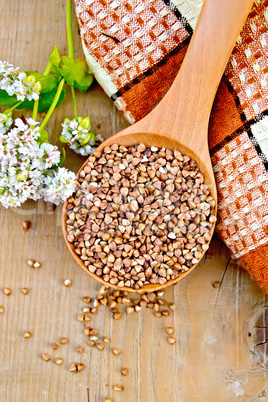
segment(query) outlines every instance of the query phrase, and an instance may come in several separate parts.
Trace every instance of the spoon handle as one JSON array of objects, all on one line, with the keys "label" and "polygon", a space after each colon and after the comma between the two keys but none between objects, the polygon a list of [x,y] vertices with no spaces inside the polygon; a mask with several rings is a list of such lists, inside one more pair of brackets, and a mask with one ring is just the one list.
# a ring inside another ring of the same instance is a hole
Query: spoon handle
[{"label": "spoon handle", "polygon": [[[253,0],[205,0],[201,13],[188,50],[180,71],[173,84],[164,103],[168,101],[176,102],[178,114],[178,122],[183,118],[187,133],[191,132],[196,129],[207,132],[209,119],[211,110],[218,86],[233,48],[245,21],[253,4]],[[193,115],[195,115],[195,126],[193,127]],[[201,122],[204,126],[200,127]],[[188,119],[184,117],[191,117]]]},{"label": "spoon handle", "polygon": [[221,78],[230,55],[240,31],[253,4],[253,0],[205,0],[201,12],[200,16],[184,60],[178,74],[166,95],[153,111],[133,126],[128,128],[128,132],[140,131],[159,134],[175,139],[184,145],[198,152],[200,147],[207,148],[207,134],[209,118],[214,98]]}]

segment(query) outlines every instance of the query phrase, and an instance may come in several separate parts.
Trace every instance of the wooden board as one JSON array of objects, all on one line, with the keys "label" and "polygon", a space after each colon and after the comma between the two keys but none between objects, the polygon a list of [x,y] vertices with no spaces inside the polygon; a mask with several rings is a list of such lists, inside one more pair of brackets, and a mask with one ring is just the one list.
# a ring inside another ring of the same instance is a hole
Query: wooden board
[{"label": "wooden board", "polygon": [[[45,203],[40,201],[27,203],[20,209],[0,210],[1,239],[0,276],[0,306],[4,306],[4,313],[0,315],[1,334],[0,351],[0,402],[60,402],[65,401],[100,402],[109,396],[117,402],[249,401],[264,401],[268,398],[266,357],[267,319],[266,296],[230,256],[226,248],[216,236],[213,241],[205,260],[182,282],[167,290],[164,297],[170,302],[174,301],[179,308],[167,318],[156,319],[149,309],[129,316],[125,315],[118,321],[111,319],[111,313],[104,306],[92,319],[92,327],[97,328],[101,336],[109,336],[112,342],[102,351],[87,346],[82,324],[77,321],[77,316],[85,305],[81,299],[85,296],[97,296],[100,286],[86,275],[74,262],[68,252],[61,233],[61,207],[50,213]],[[58,46],[61,54],[68,54],[65,27],[65,3],[60,0],[10,0],[8,4],[1,1],[0,8],[1,58],[23,69],[43,71],[54,45]],[[77,96],[79,114],[90,115],[94,129],[106,137],[128,125],[98,85],[94,84],[88,93]],[[70,94],[56,112],[47,127],[51,142],[57,144],[64,116],[73,117]],[[66,166],[77,171],[84,159],[67,150]],[[172,346],[168,344],[164,330],[166,326],[174,326],[177,343]],[[82,362],[86,368],[80,373],[69,373],[68,368],[72,362]],[[52,351],[52,344],[64,336],[70,338],[70,343]],[[40,261],[43,266],[37,270],[31,269],[25,262],[30,258]],[[76,56],[82,56],[82,50],[76,28],[74,29]],[[21,224],[27,218],[33,224],[28,232],[24,234]],[[110,352],[113,346],[121,347],[122,353],[116,357]],[[46,352],[52,356],[51,362],[44,362],[39,355]],[[124,391],[118,393],[112,389],[116,383],[124,385]],[[120,373],[122,367],[129,367],[129,375],[123,378]],[[62,283],[67,277],[74,283],[67,289]],[[9,297],[3,294],[3,287],[8,287],[13,291]],[[57,356],[65,360],[60,367],[53,362]],[[82,344],[86,351],[80,355],[75,349]],[[32,333],[31,339],[24,339],[23,334],[27,330]],[[29,288],[29,295],[22,294],[23,286]]]}]

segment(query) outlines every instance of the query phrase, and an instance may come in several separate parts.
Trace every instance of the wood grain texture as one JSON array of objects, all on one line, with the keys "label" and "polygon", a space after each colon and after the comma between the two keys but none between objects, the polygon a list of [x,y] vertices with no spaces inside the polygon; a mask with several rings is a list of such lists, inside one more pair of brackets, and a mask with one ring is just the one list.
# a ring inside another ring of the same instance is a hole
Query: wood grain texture
[{"label": "wood grain texture", "polygon": [[[227,250],[216,236],[203,262],[184,280],[166,291],[165,298],[170,302],[174,300],[179,307],[170,317],[157,320],[149,310],[113,321],[108,310],[103,307],[92,320],[92,325],[98,329],[100,334],[111,337],[111,347],[116,346],[122,349],[122,354],[115,358],[108,347],[103,352],[88,348],[82,325],[76,318],[84,306],[82,298],[88,295],[97,296],[99,284],[87,276],[75,263],[65,245],[61,231],[61,206],[49,213],[43,201],[25,203],[21,209],[0,211],[1,238],[0,251],[0,304],[6,310],[0,316],[1,333],[0,352],[0,402],[72,402],[99,402],[109,396],[116,402],[255,401],[266,401],[268,396],[265,334],[266,319],[264,294],[235,261],[231,260]],[[65,29],[65,6],[62,0],[10,0],[8,4],[0,1],[1,59],[18,65],[23,69],[44,70],[54,43],[59,46],[61,55],[67,52],[67,43]],[[78,96],[78,107],[81,114],[89,114],[95,129],[106,137],[126,127],[126,122],[97,84],[86,94]],[[70,96],[67,97],[48,125],[51,141],[57,145],[60,131],[60,124],[65,116],[73,117]],[[84,159],[68,150],[66,166],[77,171]],[[167,344],[164,329],[168,325],[174,326],[177,343],[173,346]],[[85,370],[77,374],[68,372],[69,364],[80,361],[86,365]],[[59,342],[62,336],[69,337],[70,343],[52,352],[52,343]],[[43,263],[39,270],[30,269],[25,262],[30,257]],[[24,234],[21,225],[26,218],[33,222],[30,230]],[[77,56],[82,56],[79,38],[75,29],[75,47]],[[122,394],[111,389],[117,383],[123,383],[125,388]],[[39,355],[45,352],[50,353],[53,360],[45,363]],[[122,379],[120,370],[123,366],[130,368],[129,376]],[[69,277],[74,284],[69,288],[64,287],[63,280]],[[64,359],[62,366],[56,366],[53,361],[57,356]],[[3,287],[10,287],[13,292],[9,297],[3,294]],[[78,345],[85,345],[85,352],[81,355],[75,350]],[[32,334],[31,339],[24,339],[23,334],[28,329]],[[29,295],[23,295],[21,290],[24,286],[29,288]],[[216,281],[220,282],[220,288],[211,286]],[[260,327],[256,333],[256,321]]]}]

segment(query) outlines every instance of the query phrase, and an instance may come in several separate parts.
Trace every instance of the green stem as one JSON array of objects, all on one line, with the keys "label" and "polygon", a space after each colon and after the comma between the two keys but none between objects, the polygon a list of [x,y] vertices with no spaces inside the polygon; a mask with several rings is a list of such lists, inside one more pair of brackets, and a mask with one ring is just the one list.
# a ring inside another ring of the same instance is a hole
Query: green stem
[{"label": "green stem", "polygon": [[37,117],[39,102],[39,97],[36,101],[35,99],[33,110],[32,118],[35,122],[37,118]]},{"label": "green stem", "polygon": [[71,90],[73,102],[75,117],[76,121],[78,121],[78,116],[77,107],[75,95],[74,88],[75,87],[71,86]]},{"label": "green stem", "polygon": [[[68,39],[69,55],[70,58],[74,59],[74,43],[73,39],[72,20],[72,0],[66,0],[66,17],[67,35]],[[74,88],[75,87],[71,86],[71,90],[73,103],[75,116],[76,121],[78,121],[78,117],[76,100],[75,95]]]},{"label": "green stem", "polygon": [[40,126],[40,130],[44,128],[52,114],[57,104],[61,94],[65,81],[65,80],[66,79],[62,78],[59,84],[56,94],[50,107],[45,117]]},{"label": "green stem", "polygon": [[68,39],[69,53],[69,57],[73,59],[74,59],[74,45],[72,27],[72,0],[67,0],[66,3],[66,17],[67,33]]},{"label": "green stem", "polygon": [[48,63],[43,74],[44,76],[48,76],[48,75],[50,72],[52,68],[52,63],[48,62]]},{"label": "green stem", "polygon": [[22,101],[20,101],[18,102],[10,108],[4,111],[4,114],[7,114],[11,112],[15,109],[21,104],[24,102]]},{"label": "green stem", "polygon": [[[34,103],[34,105],[32,117],[33,120],[36,121],[38,111],[39,103],[39,97]],[[43,74],[44,76],[48,76],[52,68],[52,63],[48,62],[48,63]]]}]

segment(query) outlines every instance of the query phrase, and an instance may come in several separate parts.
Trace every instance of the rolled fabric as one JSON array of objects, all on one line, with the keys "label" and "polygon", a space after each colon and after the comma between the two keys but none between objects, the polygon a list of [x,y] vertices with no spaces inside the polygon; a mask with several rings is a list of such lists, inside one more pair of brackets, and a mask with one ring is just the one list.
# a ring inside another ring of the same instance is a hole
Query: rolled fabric
[{"label": "rolled fabric", "polygon": [[[268,103],[268,1],[256,1],[237,41],[218,89],[212,111],[209,128],[209,144],[218,192],[218,218],[216,230],[231,252],[259,285],[268,295]],[[137,121],[150,112],[164,96],[172,83],[182,63],[202,6],[201,0],[133,0],[129,1],[107,0],[74,0],[85,57],[97,81],[130,123]]]}]

